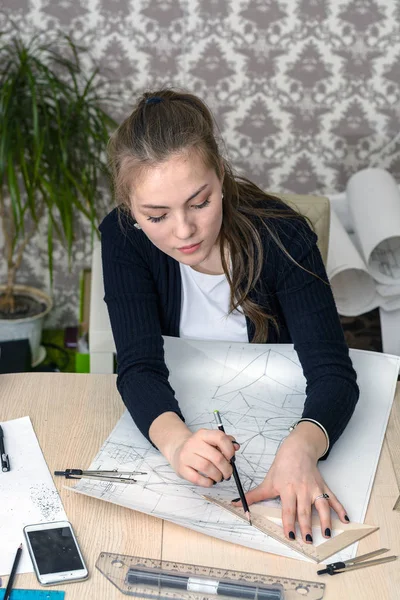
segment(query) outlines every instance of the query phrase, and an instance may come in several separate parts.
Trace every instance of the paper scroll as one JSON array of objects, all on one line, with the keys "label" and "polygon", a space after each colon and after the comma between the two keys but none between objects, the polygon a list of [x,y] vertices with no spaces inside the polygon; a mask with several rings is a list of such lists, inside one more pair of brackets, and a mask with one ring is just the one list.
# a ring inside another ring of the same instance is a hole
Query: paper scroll
[{"label": "paper scroll", "polygon": [[345,316],[357,316],[379,306],[388,311],[400,309],[400,193],[395,180],[388,172],[382,169],[365,169],[352,176],[349,181],[346,192],[348,205],[352,218],[355,233],[350,236],[346,231],[333,210],[331,214],[330,240],[327,265],[327,272],[331,282],[339,313]]}]

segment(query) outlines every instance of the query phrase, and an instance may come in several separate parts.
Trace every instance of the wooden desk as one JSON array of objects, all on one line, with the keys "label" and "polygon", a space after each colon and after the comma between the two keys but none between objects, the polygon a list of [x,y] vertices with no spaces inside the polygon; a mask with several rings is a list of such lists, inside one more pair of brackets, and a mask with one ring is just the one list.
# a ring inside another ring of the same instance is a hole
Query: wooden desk
[{"label": "wooden desk", "polygon": [[[53,588],[66,590],[66,600],[111,600],[125,597],[94,568],[100,551],[114,552],[236,569],[318,581],[315,565],[260,552],[218,540],[134,511],[67,491],[63,478],[56,478],[55,482],[61,496],[66,512],[75,529],[90,572],[88,581]],[[0,421],[29,415],[50,470],[71,467],[87,467],[123,412],[123,405],[116,390],[114,375],[52,374],[32,374],[0,375]],[[390,548],[392,554],[400,555],[400,513],[392,510],[398,491],[395,476],[385,440],[366,519],[367,523],[380,525],[380,530],[360,542],[359,553],[365,553],[381,547]],[[359,599],[366,600],[400,600],[400,561],[396,562],[322,579],[327,584],[325,600]],[[39,588],[34,574],[25,574],[17,577],[16,587]],[[400,401],[400,386],[397,387],[397,401]]]}]

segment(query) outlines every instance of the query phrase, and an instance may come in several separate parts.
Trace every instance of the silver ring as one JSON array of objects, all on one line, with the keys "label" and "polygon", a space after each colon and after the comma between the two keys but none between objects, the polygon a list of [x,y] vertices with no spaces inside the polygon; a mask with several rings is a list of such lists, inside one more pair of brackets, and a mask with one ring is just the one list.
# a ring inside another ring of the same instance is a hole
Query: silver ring
[{"label": "silver ring", "polygon": [[313,503],[317,502],[315,501],[322,498],[325,499],[329,499],[329,495],[325,493],[319,495],[315,498]]}]

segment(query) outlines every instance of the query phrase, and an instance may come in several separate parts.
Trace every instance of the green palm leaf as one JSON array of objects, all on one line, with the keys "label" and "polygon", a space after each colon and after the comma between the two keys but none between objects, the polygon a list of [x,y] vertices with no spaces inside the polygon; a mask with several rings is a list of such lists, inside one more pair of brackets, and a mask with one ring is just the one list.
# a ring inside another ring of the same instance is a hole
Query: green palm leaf
[{"label": "green palm leaf", "polygon": [[27,44],[17,35],[11,39],[0,31],[0,209],[10,225],[5,243],[14,258],[9,263],[9,268],[19,264],[18,256],[30,230],[34,231],[41,218],[47,219],[47,241],[48,263],[51,281],[53,280],[53,258],[54,236],[62,241],[71,260],[77,215],[81,214],[91,224],[91,238],[95,235],[98,216],[96,206],[100,195],[99,184],[108,173],[105,152],[110,133],[117,125],[105,109],[114,98],[107,90],[109,86],[102,80],[96,66],[88,73],[84,72],[80,58],[85,49],[79,47],[66,35],[44,43],[42,34],[37,34]]}]

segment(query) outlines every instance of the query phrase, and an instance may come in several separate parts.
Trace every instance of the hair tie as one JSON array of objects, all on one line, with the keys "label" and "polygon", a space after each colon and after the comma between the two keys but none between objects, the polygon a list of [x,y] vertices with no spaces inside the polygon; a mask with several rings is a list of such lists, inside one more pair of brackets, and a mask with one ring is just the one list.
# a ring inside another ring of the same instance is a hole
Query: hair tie
[{"label": "hair tie", "polygon": [[162,98],[158,96],[154,96],[147,99],[145,103],[148,104],[155,104],[159,103],[163,101],[163,98]]}]

